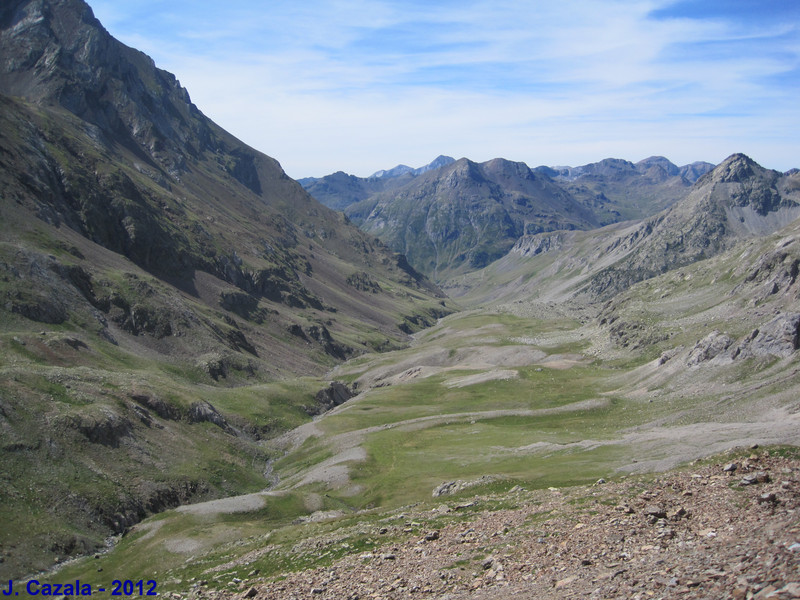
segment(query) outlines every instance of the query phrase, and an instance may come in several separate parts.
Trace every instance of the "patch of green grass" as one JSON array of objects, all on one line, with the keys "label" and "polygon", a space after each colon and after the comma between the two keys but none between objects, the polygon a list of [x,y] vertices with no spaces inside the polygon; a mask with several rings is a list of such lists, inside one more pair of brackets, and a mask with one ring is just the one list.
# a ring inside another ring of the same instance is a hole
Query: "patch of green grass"
[{"label": "patch of green grass", "polygon": [[494,380],[463,387],[448,387],[444,384],[454,378],[475,373],[478,371],[451,371],[405,384],[372,390],[369,395],[349,405],[347,409],[320,421],[319,427],[332,434],[423,418],[500,410],[532,410],[552,408],[596,397],[605,370],[591,365],[562,370],[534,367],[518,368],[520,377],[515,379]]},{"label": "patch of green grass", "polygon": [[267,435],[281,433],[307,422],[310,418],[304,407],[312,408],[315,404],[314,394],[325,386],[325,382],[314,378],[302,378],[279,382],[229,388],[208,388],[199,390],[199,397],[211,402],[216,408],[224,413],[231,413],[246,420],[249,424],[259,429]]}]

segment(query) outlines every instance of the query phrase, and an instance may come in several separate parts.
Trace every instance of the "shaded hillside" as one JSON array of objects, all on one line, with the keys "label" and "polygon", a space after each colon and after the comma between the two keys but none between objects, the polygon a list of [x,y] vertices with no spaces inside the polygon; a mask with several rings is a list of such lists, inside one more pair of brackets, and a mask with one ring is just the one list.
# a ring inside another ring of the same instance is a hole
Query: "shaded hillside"
[{"label": "shaded hillside", "polygon": [[461,158],[454,163],[418,176],[402,187],[382,193],[347,207],[344,213],[364,230],[376,236],[392,248],[405,254],[414,267],[437,280],[449,274],[482,267],[506,253],[521,235],[543,231],[592,228],[596,225],[593,215],[545,176],[535,174],[525,164],[496,159],[480,164]]},{"label": "shaded hillside", "polygon": [[388,179],[362,178],[339,171],[321,178],[306,178],[298,181],[317,201],[334,210],[344,211],[349,205],[363,200],[386,189],[388,185],[401,185],[412,176],[398,177]]},{"label": "shaded hillside", "polygon": [[[17,226],[6,239],[34,250],[43,242],[53,247],[74,231],[98,246],[123,256],[139,267],[216,309],[228,310],[231,318],[266,322],[265,315],[276,311],[274,320],[293,326],[298,309],[316,312],[321,320],[342,321],[356,318],[399,338],[403,313],[414,314],[407,295],[386,292],[395,285],[407,286],[422,298],[432,299],[438,291],[404,267],[405,262],[311,198],[270,158],[242,144],[202,115],[173,76],[156,68],[149,57],[112,39],[80,0],[63,0],[43,3],[16,1],[5,5],[2,14],[0,89],[3,93],[2,154],[3,207]],[[64,269],[82,269],[80,294],[96,309],[108,313],[115,287],[99,291],[90,254],[100,250],[91,245],[79,249],[84,259],[72,254]],[[367,271],[370,279],[392,281],[392,285],[361,290],[347,283],[348,276]],[[33,315],[44,311],[21,306],[15,313]],[[41,232],[35,242],[25,230]]]},{"label": "shaded hillside", "polygon": [[95,551],[109,534],[122,532],[146,515],[190,500],[264,488],[270,456],[257,443],[307,420],[332,404],[322,376],[332,365],[361,352],[404,346],[410,334],[451,310],[441,293],[397,254],[312,198],[269,157],[241,143],[202,114],[173,75],[156,68],[151,58],[112,39],[82,0],[13,0],[0,5],[0,447],[4,481],[0,502],[2,572],[16,578],[72,555]]}]

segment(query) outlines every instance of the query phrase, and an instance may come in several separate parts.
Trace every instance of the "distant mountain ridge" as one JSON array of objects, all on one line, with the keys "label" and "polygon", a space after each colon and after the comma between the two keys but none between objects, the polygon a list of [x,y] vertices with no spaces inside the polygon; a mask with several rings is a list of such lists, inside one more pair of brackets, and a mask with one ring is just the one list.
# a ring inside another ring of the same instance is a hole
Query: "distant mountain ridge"
[{"label": "distant mountain ridge", "polygon": [[698,162],[678,167],[662,156],[652,156],[636,163],[620,159],[608,159],[577,167],[537,167],[537,171],[544,173],[563,185],[570,194],[593,210],[599,222],[603,225],[626,220],[643,218],[661,210],[684,197],[697,179],[715,166],[710,163]]},{"label": "distant mountain ridge", "polygon": [[699,179],[686,198],[676,203],[668,209],[643,221],[626,239],[615,242],[630,246],[633,250],[622,260],[597,275],[592,281],[590,288],[598,297],[610,297],[634,283],[675,268],[714,256],[745,239],[771,234],[800,217],[800,177],[796,174],[784,174],[761,166],[744,154],[734,154]]},{"label": "distant mountain ridge", "polygon": [[[578,167],[538,167],[532,170],[525,164],[499,159],[480,164],[464,159],[453,162],[446,156],[416,170],[401,165],[366,179],[340,172],[318,179],[301,180],[301,185],[323,204],[344,212],[352,221],[396,250],[405,253],[414,267],[438,280],[466,269],[480,268],[509,249],[520,235],[560,229],[587,229],[620,221],[646,217],[685,197],[695,180],[714,166],[700,161],[680,168],[663,157],[654,156],[635,163],[618,159],[609,159]],[[454,165],[472,165],[458,182],[454,178]]]},{"label": "distant mountain ridge", "polygon": [[[698,179],[685,198],[648,218],[611,224],[592,230],[557,231],[522,236],[505,256],[483,269],[444,281],[441,285],[452,297],[478,303],[489,302],[518,303],[534,299],[552,306],[575,299],[596,306],[612,303],[618,307],[624,305],[627,292],[641,282],[646,283],[662,276],[678,281],[688,290],[702,290],[708,281],[694,281],[682,276],[683,269],[690,267],[713,272],[719,267],[714,261],[725,254],[726,270],[741,271],[738,260],[764,268],[749,275],[745,283],[760,288],[755,294],[761,301],[783,293],[800,279],[797,263],[785,249],[792,246],[796,251],[800,218],[800,171],[793,169],[785,173],[764,168],[744,154],[734,154]],[[760,246],[768,249],[763,257],[751,256],[752,249]],[[630,335],[639,326],[642,332],[648,330],[644,323],[633,326],[625,325]],[[797,295],[783,298],[790,304],[797,304]],[[658,299],[658,284],[651,284],[652,292]],[[624,309],[635,314],[639,308],[631,306]],[[606,314],[605,322],[611,326],[614,320]],[[758,303],[747,306],[758,313]]]},{"label": "distant mountain ridge", "polygon": [[679,176],[684,177],[688,182],[693,183],[701,176],[714,168],[712,163],[699,161],[679,167],[663,156],[653,156],[635,163],[619,159],[605,159],[598,162],[575,167],[538,167],[537,170],[541,170],[552,177],[573,181],[582,177],[592,177],[610,179],[622,179],[634,172],[644,176],[653,181],[664,180],[670,177]]},{"label": "distant mountain ridge", "polygon": [[347,206],[365,199],[371,196],[393,188],[401,186],[415,177],[455,162],[451,157],[440,155],[430,163],[416,169],[405,165],[399,165],[389,170],[380,170],[365,178],[358,177],[341,171],[319,178],[309,177],[297,181],[316,199],[326,206],[335,210],[344,211]]},{"label": "distant mountain ridge", "polygon": [[520,235],[541,231],[596,227],[593,215],[548,178],[536,174],[525,165],[501,159],[480,163],[460,158],[455,162],[415,177],[400,187],[394,187],[346,207],[345,214],[365,231],[376,236],[395,249],[402,248],[412,266],[435,279],[464,270],[479,268],[498,258],[508,251]]},{"label": "distant mountain ridge", "polygon": [[440,168],[453,163],[455,159],[448,156],[440,155],[435,159],[426,165],[415,169],[401,164],[389,170],[379,170],[368,177],[371,178],[388,178],[401,176],[406,174],[410,174],[415,176],[420,175],[428,171]]}]

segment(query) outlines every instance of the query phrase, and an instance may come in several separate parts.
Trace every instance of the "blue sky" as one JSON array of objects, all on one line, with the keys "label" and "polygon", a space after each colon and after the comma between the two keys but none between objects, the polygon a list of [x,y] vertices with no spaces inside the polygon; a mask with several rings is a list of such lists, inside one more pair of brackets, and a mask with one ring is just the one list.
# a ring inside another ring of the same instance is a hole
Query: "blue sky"
[{"label": "blue sky", "polygon": [[534,165],[579,165],[613,156],[634,161],[660,154],[680,165],[701,159],[716,163],[735,152],[745,152],[766,167],[782,170],[800,166],[800,3],[796,0],[562,0],[552,1],[229,0],[225,3],[196,0],[88,0],[98,18],[116,38],[151,55],[158,66],[175,74],[204,113],[251,146],[277,159],[291,177],[318,176],[341,170],[361,176],[402,163],[417,167],[442,154],[482,161],[502,157]]}]

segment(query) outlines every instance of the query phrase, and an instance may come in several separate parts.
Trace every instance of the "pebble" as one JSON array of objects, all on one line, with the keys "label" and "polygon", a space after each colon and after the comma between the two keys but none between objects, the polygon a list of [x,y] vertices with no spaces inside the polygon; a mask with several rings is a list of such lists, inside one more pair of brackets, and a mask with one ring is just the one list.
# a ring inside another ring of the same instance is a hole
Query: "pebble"
[{"label": "pebble", "polygon": [[662,518],[666,518],[667,514],[665,509],[663,505],[654,504],[650,504],[645,507],[645,514],[649,516],[654,517],[658,519]]}]

